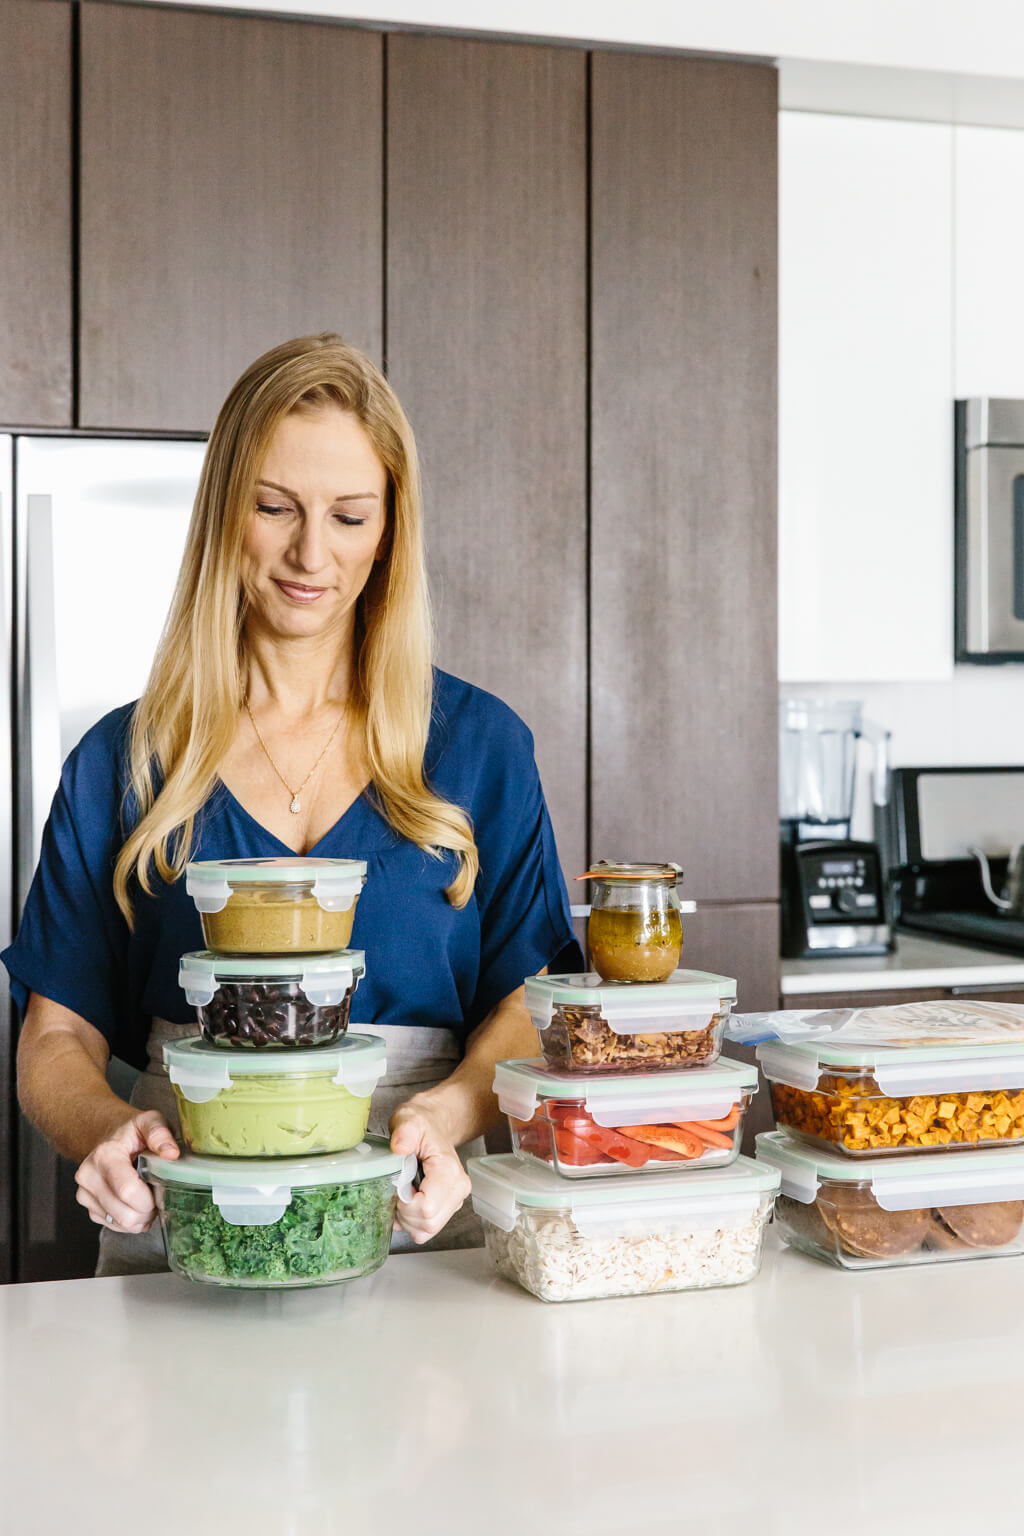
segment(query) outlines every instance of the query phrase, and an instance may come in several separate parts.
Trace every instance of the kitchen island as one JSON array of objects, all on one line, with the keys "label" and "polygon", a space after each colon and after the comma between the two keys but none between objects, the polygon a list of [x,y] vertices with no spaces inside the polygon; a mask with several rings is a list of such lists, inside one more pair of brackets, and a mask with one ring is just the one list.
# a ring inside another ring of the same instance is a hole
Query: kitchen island
[{"label": "kitchen island", "polygon": [[548,1306],[496,1277],[483,1251],[395,1256],[372,1278],[344,1287],[274,1293],[206,1288],[169,1275],[11,1286],[0,1290],[0,1527],[30,1536],[117,1536],[128,1529],[150,1536],[354,1536],[394,1530],[414,1536],[523,1536],[675,1536],[732,1530],[775,1536],[869,1530],[876,1536],[912,1531],[1017,1530],[1020,1378],[1024,1373],[1024,1259],[1002,1259],[846,1274],[787,1250],[771,1235],[761,1277],[731,1290]]}]

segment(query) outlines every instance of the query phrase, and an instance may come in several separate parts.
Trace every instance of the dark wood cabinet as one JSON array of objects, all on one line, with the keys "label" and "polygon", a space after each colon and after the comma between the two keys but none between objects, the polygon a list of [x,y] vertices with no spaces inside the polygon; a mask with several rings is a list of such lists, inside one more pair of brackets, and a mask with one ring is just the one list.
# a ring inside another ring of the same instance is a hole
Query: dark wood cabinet
[{"label": "dark wood cabinet", "polygon": [[520,713],[532,729],[563,866],[570,876],[584,865],[587,785],[586,210],[586,56],[571,50],[397,35],[388,38],[387,355],[389,376],[415,427],[423,462],[428,550],[436,604],[440,665],[496,693]]},{"label": "dark wood cabinet", "polygon": [[6,0],[0,10],[0,356],[0,423],[5,425],[59,427],[72,425],[72,7],[63,0]]},{"label": "dark wood cabinet", "polygon": [[339,27],[151,7],[90,3],[81,9],[81,237],[80,426],[129,429],[208,430],[228,388],[243,368],[265,349],[291,336],[335,329],[379,359],[382,327],[382,36]]},{"label": "dark wood cabinet", "polygon": [[770,67],[610,52],[593,55],[592,114],[591,594],[592,856],[677,859],[686,869],[686,892],[702,903],[777,900],[776,545],[776,73]]}]

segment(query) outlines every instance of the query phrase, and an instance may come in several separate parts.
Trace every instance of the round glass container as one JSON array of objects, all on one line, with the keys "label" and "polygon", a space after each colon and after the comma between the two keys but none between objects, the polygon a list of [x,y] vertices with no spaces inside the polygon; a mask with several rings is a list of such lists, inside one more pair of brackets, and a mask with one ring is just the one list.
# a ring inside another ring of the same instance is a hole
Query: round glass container
[{"label": "round glass container", "polygon": [[381,1039],[351,1033],[336,1044],[307,1050],[226,1052],[197,1038],[165,1043],[163,1054],[178,1108],[182,1138],[191,1152],[231,1158],[271,1158],[340,1152],[359,1144],[367,1128],[372,1093],[386,1070],[386,1052]]},{"label": "round glass container", "polygon": [[346,949],[351,937],[356,904],[365,879],[366,865],[364,861],[292,857],[193,862],[186,867],[186,888],[200,913],[206,948],[219,953],[249,954],[311,953]]},{"label": "round glass container", "polygon": [[682,872],[675,864],[615,864],[602,862],[592,866],[584,877],[592,882],[587,938],[592,968],[606,981],[657,983],[666,980],[678,968],[683,938],[677,888]]},{"label": "round glass container", "polygon": [[307,956],[224,956],[206,950],[182,955],[178,981],[196,1012],[205,1040],[222,1048],[263,1049],[298,1048],[331,1044],[347,1030],[353,993],[365,970],[363,952],[348,950]]},{"label": "round glass container", "polygon": [[224,1158],[183,1156],[173,1161],[145,1152],[139,1159],[138,1172],[152,1185],[169,1268],[198,1283],[248,1288],[288,1288],[340,1283],[366,1275],[380,1267],[388,1256],[396,1200],[408,1200],[416,1170],[415,1160],[392,1153],[386,1141],[371,1139],[338,1156],[243,1164]]}]

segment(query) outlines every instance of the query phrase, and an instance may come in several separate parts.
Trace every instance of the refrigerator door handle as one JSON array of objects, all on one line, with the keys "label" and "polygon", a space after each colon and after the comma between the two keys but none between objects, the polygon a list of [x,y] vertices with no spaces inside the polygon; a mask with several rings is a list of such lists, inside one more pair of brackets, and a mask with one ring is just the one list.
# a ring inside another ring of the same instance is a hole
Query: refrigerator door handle
[{"label": "refrigerator door handle", "polygon": [[59,782],[61,766],[60,721],[57,675],[52,496],[30,493],[26,498],[25,595],[19,730],[19,738],[28,751],[21,755],[19,876],[18,903],[22,907],[39,857],[43,832],[52,798]]}]

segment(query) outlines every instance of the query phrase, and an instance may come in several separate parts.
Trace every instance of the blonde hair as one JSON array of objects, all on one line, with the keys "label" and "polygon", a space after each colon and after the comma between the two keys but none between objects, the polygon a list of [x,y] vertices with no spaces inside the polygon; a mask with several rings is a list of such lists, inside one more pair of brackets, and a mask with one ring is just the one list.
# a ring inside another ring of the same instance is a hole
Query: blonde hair
[{"label": "blonde hair", "polygon": [[357,603],[354,690],[349,712],[378,806],[394,830],[438,858],[446,850],[456,853],[459,867],[446,893],[453,906],[464,907],[473,893],[479,859],[467,813],[430,791],[422,770],[432,710],[432,636],[424,557],[418,459],[412,430],[388,382],[364,355],[331,333],[287,341],[256,360],[235,383],[219,414],[209,441],[176,588],[145,691],[134,712],[129,739],[125,809],[130,828],[116,862],[113,892],[129,924],[133,925],[132,880],[147,894],[153,894],[153,871],[167,883],[181,876],[192,847],[196,815],[216,785],[217,770],[232,742],[247,689],[244,625],[247,602],[239,575],[243,543],[269,441],[281,420],[291,412],[338,406],[357,417],[387,472],[387,545]]}]

